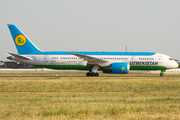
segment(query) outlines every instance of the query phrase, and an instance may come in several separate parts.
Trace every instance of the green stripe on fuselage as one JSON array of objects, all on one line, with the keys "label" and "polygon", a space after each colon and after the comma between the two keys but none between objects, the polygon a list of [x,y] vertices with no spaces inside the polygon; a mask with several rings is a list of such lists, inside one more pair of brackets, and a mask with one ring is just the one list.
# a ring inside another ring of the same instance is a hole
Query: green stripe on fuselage
[{"label": "green stripe on fuselage", "polygon": [[92,68],[92,66],[88,66],[76,65],[33,65],[35,66],[44,68],[57,69],[71,70],[91,70]]},{"label": "green stripe on fuselage", "polygon": [[[71,70],[91,70],[92,68],[92,66],[88,66],[76,65],[33,65],[35,66],[45,68],[56,69]],[[163,66],[130,66],[130,70],[166,70],[167,68]],[[100,68],[99,69],[99,70],[104,71],[108,70],[103,67],[102,67]]]},{"label": "green stripe on fuselage", "polygon": [[130,70],[166,70],[167,68],[163,66],[130,66]]}]

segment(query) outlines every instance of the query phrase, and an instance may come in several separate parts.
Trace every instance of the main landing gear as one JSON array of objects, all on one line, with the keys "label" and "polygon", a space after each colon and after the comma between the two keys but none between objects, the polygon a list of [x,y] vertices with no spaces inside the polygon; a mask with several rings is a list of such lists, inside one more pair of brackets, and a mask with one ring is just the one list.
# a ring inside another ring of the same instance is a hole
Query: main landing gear
[{"label": "main landing gear", "polygon": [[85,74],[87,75],[85,76],[90,77],[88,76],[94,77],[92,76],[98,77],[99,75],[99,73],[89,72]]},{"label": "main landing gear", "polygon": [[96,66],[92,66],[94,67],[87,73],[86,74],[87,77],[91,76],[92,78],[93,76],[98,77],[99,76],[99,72],[98,74],[97,71],[99,68],[99,66],[95,65]]}]

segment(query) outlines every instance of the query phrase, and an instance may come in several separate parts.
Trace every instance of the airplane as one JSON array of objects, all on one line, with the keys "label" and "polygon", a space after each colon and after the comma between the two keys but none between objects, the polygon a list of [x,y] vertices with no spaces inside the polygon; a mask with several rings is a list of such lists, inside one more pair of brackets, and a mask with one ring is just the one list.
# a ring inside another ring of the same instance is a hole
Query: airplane
[{"label": "airplane", "polygon": [[167,69],[173,69],[178,67],[178,66],[177,62],[172,59],[171,57],[164,54],[153,52],[101,52],[79,51],[43,51],[36,47],[33,43],[19,28],[12,24],[8,24],[8,27],[12,36],[15,45],[18,52],[18,54],[14,53],[8,53],[11,55],[6,58],[8,59],[35,66],[45,68],[54,69],[73,70],[86,70],[90,71],[86,73],[86,76],[95,76],[95,77],[99,76],[98,70],[104,72],[102,73],[115,74],[126,74],[131,70],[161,70],[160,76],[163,76]]}]

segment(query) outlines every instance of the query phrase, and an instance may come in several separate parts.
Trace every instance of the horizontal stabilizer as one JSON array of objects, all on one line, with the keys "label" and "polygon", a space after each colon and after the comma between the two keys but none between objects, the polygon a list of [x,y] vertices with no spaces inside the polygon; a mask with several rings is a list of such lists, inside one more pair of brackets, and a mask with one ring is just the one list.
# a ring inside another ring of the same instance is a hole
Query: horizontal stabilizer
[{"label": "horizontal stabilizer", "polygon": [[17,54],[11,53],[7,53],[17,58],[24,60],[34,60],[31,58],[27,57]]}]

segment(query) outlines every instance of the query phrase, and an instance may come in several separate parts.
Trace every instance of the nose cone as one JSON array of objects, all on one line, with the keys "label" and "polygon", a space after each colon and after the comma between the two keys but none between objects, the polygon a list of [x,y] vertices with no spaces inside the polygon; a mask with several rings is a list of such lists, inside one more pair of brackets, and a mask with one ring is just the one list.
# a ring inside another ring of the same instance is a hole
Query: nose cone
[{"label": "nose cone", "polygon": [[173,69],[178,67],[179,65],[176,61],[172,60],[168,62],[168,64],[167,68],[169,69]]},{"label": "nose cone", "polygon": [[171,64],[171,66],[174,68],[176,68],[180,65],[175,61],[174,60]]}]

